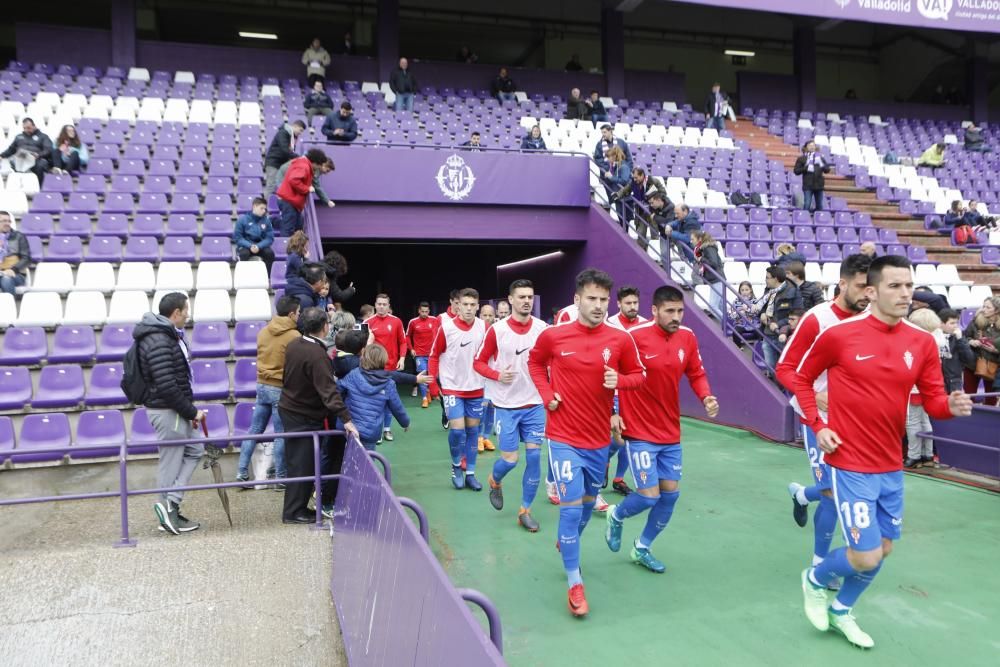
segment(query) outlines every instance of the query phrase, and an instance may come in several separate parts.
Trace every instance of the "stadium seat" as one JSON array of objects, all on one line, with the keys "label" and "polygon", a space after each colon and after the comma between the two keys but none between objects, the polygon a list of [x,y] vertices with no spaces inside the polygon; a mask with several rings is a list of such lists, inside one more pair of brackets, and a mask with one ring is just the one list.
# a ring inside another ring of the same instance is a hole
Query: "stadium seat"
[{"label": "stadium seat", "polygon": [[233,288],[237,290],[248,288],[266,289],[270,287],[270,283],[265,264],[261,261],[256,261],[250,260],[237,262],[232,279]]},{"label": "stadium seat", "polygon": [[104,293],[96,291],[73,291],[67,297],[65,305],[65,313],[62,320],[62,324],[75,325],[86,325],[99,326],[104,324],[107,320],[107,308]]},{"label": "stadium seat", "polygon": [[232,302],[228,291],[219,289],[203,289],[198,291],[190,306],[192,322],[228,322],[232,320]]},{"label": "stadium seat", "polygon": [[10,417],[4,416],[0,416],[0,464],[6,461],[10,454],[15,449],[15,443],[13,423]]},{"label": "stadium seat", "polygon": [[97,291],[103,293],[113,292],[115,288],[115,276],[113,266],[107,262],[84,262],[77,267],[75,290]]},{"label": "stadium seat", "polygon": [[78,406],[84,397],[84,378],[82,368],[77,365],[51,365],[43,368],[39,374],[38,385],[31,402],[32,408],[66,408]]},{"label": "stadium seat", "polygon": [[191,364],[192,374],[192,391],[196,400],[211,400],[228,398],[230,393],[230,382],[228,369],[225,360],[192,360]]},{"label": "stadium seat", "polygon": [[9,328],[3,337],[2,349],[0,349],[0,365],[6,366],[33,365],[39,364],[47,355],[46,333],[41,327],[25,327],[23,328]]},{"label": "stadium seat", "polygon": [[234,371],[233,391],[235,398],[250,397],[256,397],[257,371],[257,362],[256,358],[242,358],[237,360]]},{"label": "stadium seat", "polygon": [[237,292],[235,300],[235,318],[237,322],[260,320],[270,320],[272,313],[271,300],[266,289],[242,289]]},{"label": "stadium seat", "polygon": [[110,324],[124,324],[133,325],[139,322],[143,315],[151,310],[149,300],[145,292],[134,290],[117,290],[112,294],[106,322]]},{"label": "stadium seat", "polygon": [[257,338],[260,331],[267,325],[267,321],[238,321],[235,326],[233,350],[236,357],[257,355]]},{"label": "stadium seat", "polygon": [[156,280],[152,263],[141,261],[126,261],[119,266],[117,284],[117,290],[126,290],[152,292],[156,286]]},{"label": "stadium seat", "polygon": [[15,462],[30,462],[62,459],[64,455],[53,453],[38,453],[32,454],[31,450],[58,448],[65,448],[71,445],[71,433],[69,421],[67,415],[63,413],[51,413],[49,414],[29,414],[24,417],[14,454],[10,459]]},{"label": "stadium seat", "polygon": [[[236,405],[233,418],[233,435],[243,435],[249,432],[252,422],[254,403],[242,402]],[[264,433],[273,433],[273,419],[269,419]]]},{"label": "stadium seat", "polygon": [[187,262],[162,262],[159,266],[156,277],[156,282],[155,289],[159,291],[175,291],[190,292],[194,286],[194,279],[191,264]]},{"label": "stadium seat", "polygon": [[231,353],[231,348],[228,328],[225,324],[200,322],[195,324],[189,338],[189,348],[191,356],[196,358],[209,357],[228,357]]},{"label": "stadium seat", "polygon": [[74,280],[71,265],[65,262],[52,261],[38,263],[33,275],[31,286],[31,291],[48,291],[66,293],[73,289]]},{"label": "stadium seat", "polygon": [[120,387],[123,371],[122,364],[117,362],[95,364],[91,371],[90,382],[84,398],[85,406],[125,405],[129,402]]},{"label": "stadium seat", "polygon": [[57,327],[52,339],[52,349],[47,358],[48,363],[85,363],[93,360],[96,354],[96,339],[94,329],[89,326],[74,326],[62,325]]},{"label": "stadium seat", "polygon": [[122,413],[117,410],[94,410],[81,413],[77,426],[74,448],[70,455],[72,459],[117,456],[120,451],[120,446],[126,439],[125,423]]},{"label": "stadium seat", "polygon": [[197,290],[229,290],[233,289],[233,280],[232,271],[228,263],[224,262],[210,261],[201,261],[197,267]]},{"label": "stadium seat", "polygon": [[20,308],[16,322],[18,327],[31,326],[54,327],[61,323],[63,311],[61,298],[57,292],[27,292],[22,297]]},{"label": "stadium seat", "polygon": [[116,361],[122,359],[133,341],[132,332],[134,328],[134,323],[121,323],[113,325],[109,324],[101,330],[96,358],[97,361]]},{"label": "stadium seat", "polygon": [[0,369],[0,410],[21,410],[30,401],[32,393],[32,386],[30,374],[28,368],[21,366]]},{"label": "stadium seat", "polygon": [[5,292],[0,293],[0,328],[5,328],[14,324],[17,318],[17,311],[14,296]]},{"label": "stadium seat", "polygon": [[989,285],[974,285],[970,287],[970,302],[968,307],[980,307],[985,299],[993,296],[992,289]]}]

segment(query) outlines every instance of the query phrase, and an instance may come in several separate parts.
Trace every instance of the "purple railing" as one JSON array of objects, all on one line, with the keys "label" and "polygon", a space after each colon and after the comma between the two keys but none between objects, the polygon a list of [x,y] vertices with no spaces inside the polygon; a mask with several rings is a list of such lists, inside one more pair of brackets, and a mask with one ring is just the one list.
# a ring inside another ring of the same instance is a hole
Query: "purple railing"
[{"label": "purple railing", "polygon": [[[987,476],[996,479],[1000,478],[1000,408],[976,404],[970,417],[944,420],[932,420],[933,431],[918,433],[922,437],[927,437],[944,446],[939,448],[938,455],[942,464],[960,470]],[[973,395],[974,399],[1000,396],[1000,392],[988,392]]]}]

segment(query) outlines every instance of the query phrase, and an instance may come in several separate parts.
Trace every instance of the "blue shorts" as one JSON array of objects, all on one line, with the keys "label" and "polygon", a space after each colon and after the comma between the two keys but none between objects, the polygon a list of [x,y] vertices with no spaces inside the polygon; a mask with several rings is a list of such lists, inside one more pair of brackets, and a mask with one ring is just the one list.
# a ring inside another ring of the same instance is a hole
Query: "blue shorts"
[{"label": "blue shorts", "polygon": [[517,409],[496,408],[496,428],[500,450],[504,452],[514,452],[518,450],[520,442],[538,445],[543,443],[546,420],[545,408],[541,405],[536,405]]},{"label": "blue shorts", "polygon": [[882,538],[896,540],[900,538],[904,507],[902,471],[882,473],[861,473],[831,468],[832,488],[847,546],[858,551],[869,551],[880,547]]},{"label": "blue shorts", "polygon": [[596,497],[603,483],[609,454],[607,446],[596,449],[582,449],[550,439],[548,440],[549,463],[557,488],[558,495],[562,502],[573,502],[579,500],[585,496]]},{"label": "blue shorts", "polygon": [[682,450],[679,444],[662,445],[636,440],[628,440],[625,445],[631,471],[638,488],[643,489],[658,487],[660,480],[679,481],[682,475]]},{"label": "blue shorts", "polygon": [[829,465],[825,463],[825,454],[818,445],[816,435],[809,426],[802,424],[803,439],[806,453],[807,453],[815,485],[819,488],[825,490],[831,488],[831,470]]},{"label": "blue shorts", "polygon": [[464,398],[452,395],[443,395],[442,398],[448,420],[467,419],[481,420],[483,413],[483,397],[471,398]]}]

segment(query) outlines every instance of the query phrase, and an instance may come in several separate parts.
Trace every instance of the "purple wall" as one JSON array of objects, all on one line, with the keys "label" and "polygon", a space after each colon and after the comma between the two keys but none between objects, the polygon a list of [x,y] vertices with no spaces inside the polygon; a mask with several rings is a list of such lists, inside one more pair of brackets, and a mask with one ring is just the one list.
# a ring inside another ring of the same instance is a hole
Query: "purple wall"
[{"label": "purple wall", "polygon": [[989,449],[985,450],[947,442],[937,442],[936,447],[942,463],[959,469],[986,475],[995,478],[1000,478],[1000,409],[982,406],[976,406],[971,417],[946,420],[933,420],[933,431],[935,435],[975,443]]},{"label": "purple wall", "polygon": [[[795,76],[743,71],[739,71],[737,75],[737,90],[739,106],[737,112],[741,113],[743,108],[792,110],[798,108],[798,90]],[[825,109],[820,104],[820,110]]]},{"label": "purple wall", "polygon": [[401,505],[360,445],[353,442],[348,444],[342,471],[348,479],[339,485],[334,522],[331,591],[337,610],[348,660],[351,665],[456,665],[456,655],[464,665],[504,665],[503,659],[457,592]]}]

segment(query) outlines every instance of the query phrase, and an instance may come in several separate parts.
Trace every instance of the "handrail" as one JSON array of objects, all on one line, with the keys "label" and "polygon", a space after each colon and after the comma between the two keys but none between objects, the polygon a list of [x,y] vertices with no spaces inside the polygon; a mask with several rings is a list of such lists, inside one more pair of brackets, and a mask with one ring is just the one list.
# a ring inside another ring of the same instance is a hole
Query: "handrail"
[{"label": "handrail", "polygon": [[397,499],[403,507],[410,509],[417,518],[418,522],[419,531],[425,542],[429,545],[429,523],[426,514],[421,505],[409,497],[397,496]]},{"label": "handrail", "polygon": [[478,590],[467,588],[460,588],[456,590],[465,601],[475,604],[481,608],[487,618],[491,642],[495,645],[499,653],[503,655],[502,641],[502,626],[499,614],[491,600]]},{"label": "handrail", "polygon": [[592,158],[592,154],[577,150],[550,149],[540,150],[528,150],[517,148],[489,147],[482,146],[476,147],[449,144],[441,145],[423,142],[413,143],[399,143],[376,140],[377,141],[356,140],[352,142],[330,142],[311,137],[299,142],[300,146],[313,145],[318,147],[341,146],[360,146],[372,148],[423,148],[437,150],[451,150],[471,152],[483,152],[552,155],[571,155]]},{"label": "handrail", "polygon": [[323,258],[322,242],[318,222],[318,218],[316,210],[314,198],[311,193],[306,199],[306,204],[304,212],[304,229],[309,241],[309,250],[312,262],[321,262]]}]

